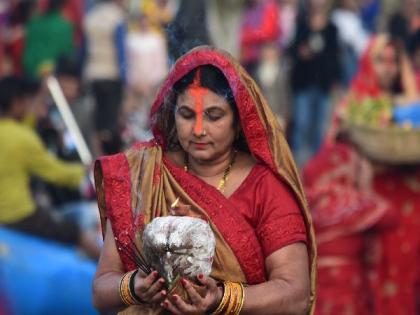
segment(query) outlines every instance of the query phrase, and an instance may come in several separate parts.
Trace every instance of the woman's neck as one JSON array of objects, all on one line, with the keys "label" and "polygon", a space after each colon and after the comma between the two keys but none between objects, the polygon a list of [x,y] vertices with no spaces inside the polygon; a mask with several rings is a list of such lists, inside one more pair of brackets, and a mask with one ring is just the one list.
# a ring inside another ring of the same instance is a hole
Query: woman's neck
[{"label": "woman's neck", "polygon": [[230,150],[225,153],[216,159],[211,161],[207,160],[199,160],[195,159],[190,156],[188,158],[188,167],[189,171],[199,177],[204,178],[209,178],[219,176],[224,173],[226,169],[229,165],[231,163],[233,152],[234,151]]}]

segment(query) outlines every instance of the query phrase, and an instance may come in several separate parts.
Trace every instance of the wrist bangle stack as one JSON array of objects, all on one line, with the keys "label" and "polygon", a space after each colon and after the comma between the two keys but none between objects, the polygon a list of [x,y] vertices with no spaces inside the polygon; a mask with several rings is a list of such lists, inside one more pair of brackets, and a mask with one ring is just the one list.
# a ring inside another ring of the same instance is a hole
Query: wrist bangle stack
[{"label": "wrist bangle stack", "polygon": [[244,299],[244,288],[242,283],[238,283],[227,281],[223,282],[224,288],[224,293],[222,299],[220,303],[216,309],[211,315],[223,315],[221,314],[230,315],[238,315],[243,307]]},{"label": "wrist bangle stack", "polygon": [[134,270],[124,274],[120,281],[119,290],[120,297],[124,304],[128,306],[133,305],[141,304],[143,303],[140,298],[136,295],[134,288],[134,278],[138,271],[139,270]]}]

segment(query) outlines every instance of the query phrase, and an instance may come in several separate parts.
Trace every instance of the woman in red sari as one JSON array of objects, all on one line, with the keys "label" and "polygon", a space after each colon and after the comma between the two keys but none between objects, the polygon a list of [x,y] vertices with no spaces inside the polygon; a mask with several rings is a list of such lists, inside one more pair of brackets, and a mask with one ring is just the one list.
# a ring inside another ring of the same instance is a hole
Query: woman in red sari
[{"label": "woman in red sari", "polygon": [[[213,311],[224,298],[218,284],[228,281],[245,284],[242,314],[311,314],[313,310],[315,282],[314,264],[315,260],[314,236],[299,177],[288,147],[275,117],[254,82],[238,63],[225,53],[209,47],[200,47],[180,58],[164,83],[152,107],[151,116],[154,139],[147,143],[140,143],[125,153],[99,159],[96,165],[95,176],[105,241],[94,283],[94,304],[101,311],[119,310],[139,314],[161,314],[167,312],[178,314],[202,314]],[[183,205],[192,205],[188,215],[201,217],[208,221],[216,237],[216,251],[210,277],[199,276],[196,280],[182,280],[178,288],[185,293],[168,294],[164,281],[155,271],[148,275],[138,272],[133,279],[134,292],[143,303],[126,306],[120,297],[118,283],[127,272],[136,268],[125,253],[117,251],[121,245],[138,235],[141,240],[142,227],[156,217],[170,215],[171,205],[178,197]],[[204,290],[199,295],[196,290]]]},{"label": "woman in red sari", "polygon": [[[361,61],[359,71],[353,82],[348,96],[339,106],[331,129],[322,149],[307,165],[304,170],[304,181],[310,205],[313,210],[314,223],[317,234],[319,271],[317,314],[402,314],[415,315],[415,284],[417,275],[420,247],[420,167],[385,166],[377,162],[369,162],[343,137],[341,119],[349,98],[362,100],[366,97],[389,97],[395,105],[412,101],[418,96],[412,71],[408,59],[386,35],[377,35],[371,42]],[[369,283],[371,290],[367,290]]]}]

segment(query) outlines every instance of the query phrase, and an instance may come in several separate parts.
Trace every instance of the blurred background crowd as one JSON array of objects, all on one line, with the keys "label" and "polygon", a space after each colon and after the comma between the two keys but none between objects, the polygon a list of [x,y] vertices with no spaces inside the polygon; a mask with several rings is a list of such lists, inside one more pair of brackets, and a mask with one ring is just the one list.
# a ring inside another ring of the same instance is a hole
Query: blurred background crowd
[{"label": "blurred background crowd", "polygon": [[[148,111],[157,88],[176,59],[195,46],[209,44],[226,50],[238,59],[259,84],[286,131],[299,165],[303,164],[318,150],[336,100],[348,87],[358,68],[358,61],[372,36],[378,32],[387,32],[404,46],[415,67],[419,67],[420,27],[419,9],[416,1],[376,0],[303,0],[253,1],[229,0],[225,1],[137,0],[7,0],[0,3],[0,76],[17,75],[42,83],[42,79],[52,73],[57,77],[85,139],[94,156],[116,152],[136,141],[150,138],[148,127]],[[41,83],[28,116],[30,122],[50,145],[53,140],[44,133],[56,131],[57,137],[65,139],[62,150],[71,151],[71,141],[65,134],[64,126],[57,121],[53,104],[47,100],[47,91]]]},{"label": "blurred background crowd", "polygon": [[415,65],[419,66],[420,28],[419,8],[416,1],[337,0],[219,1],[155,0],[7,0],[0,3],[0,76],[19,75],[41,84],[27,118],[48,143],[54,140],[46,134],[48,127],[57,132],[57,137],[65,139],[62,150],[71,151],[71,141],[65,134],[65,126],[58,123],[53,104],[47,100],[47,92],[41,81],[51,73],[57,77],[85,139],[94,156],[116,152],[136,141],[150,138],[148,127],[148,111],[157,88],[176,59],[195,46],[209,44],[226,50],[238,59],[259,84],[286,131],[299,165],[303,165],[319,148],[336,99],[347,89],[358,68],[358,61],[372,36],[378,32],[387,32],[403,45]]},{"label": "blurred background crowd", "polygon": [[[93,159],[101,155],[119,152],[136,142],[150,139],[149,113],[156,91],[176,59],[195,46],[212,45],[226,50],[239,60],[259,85],[285,131],[297,163],[301,167],[319,151],[340,99],[354,86],[355,76],[363,66],[363,57],[376,34],[387,33],[393,44],[407,58],[410,71],[414,73],[413,90],[420,86],[420,1],[411,0],[0,0],[0,153],[5,147],[14,154],[0,154],[0,223],[23,230],[28,228],[12,225],[39,210],[51,209],[76,219],[78,228],[62,224],[62,229],[71,232],[52,234],[56,239],[65,243],[80,243],[90,257],[97,257],[95,245],[100,246],[100,230],[93,190],[89,177],[92,165],[82,166],[74,133],[69,128],[48,88],[47,81],[52,75],[56,78]],[[12,214],[3,213],[2,207],[20,209]],[[18,150],[15,144],[21,140],[26,149]],[[26,131],[10,123],[11,119],[20,123]],[[24,165],[18,171],[9,166],[18,163]],[[86,235],[93,231],[97,238]],[[45,152],[54,153],[53,160]],[[43,217],[39,221],[51,220]]]}]

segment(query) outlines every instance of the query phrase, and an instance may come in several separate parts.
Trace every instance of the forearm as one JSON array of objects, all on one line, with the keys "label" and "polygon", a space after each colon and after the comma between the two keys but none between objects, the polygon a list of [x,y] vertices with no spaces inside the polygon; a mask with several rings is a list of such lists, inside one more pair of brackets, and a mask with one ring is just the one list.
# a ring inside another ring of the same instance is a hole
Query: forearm
[{"label": "forearm", "polygon": [[82,164],[77,163],[65,162],[58,159],[45,151],[41,151],[27,157],[29,160],[27,164],[29,165],[30,172],[51,183],[70,188],[78,188],[82,181],[85,174],[85,170]]},{"label": "forearm", "polygon": [[93,303],[95,308],[103,314],[115,314],[123,308],[124,306],[119,294],[119,283],[123,274],[116,272],[109,272],[95,278],[93,285]]},{"label": "forearm", "polygon": [[52,183],[70,188],[78,188],[82,181],[85,174],[85,170],[82,164],[66,162],[59,159],[49,153],[39,138],[35,135],[29,135],[25,142],[26,148],[26,154],[24,158],[24,163],[27,169],[31,174],[36,175],[45,180]]},{"label": "forearm", "polygon": [[272,315],[276,314],[279,315],[286,314],[301,315],[306,314],[308,308],[309,298],[309,290],[304,287],[300,287],[294,283],[290,283],[284,280],[278,279],[274,279],[261,284],[245,287],[245,294],[244,305],[241,314],[248,315],[259,314]]}]

